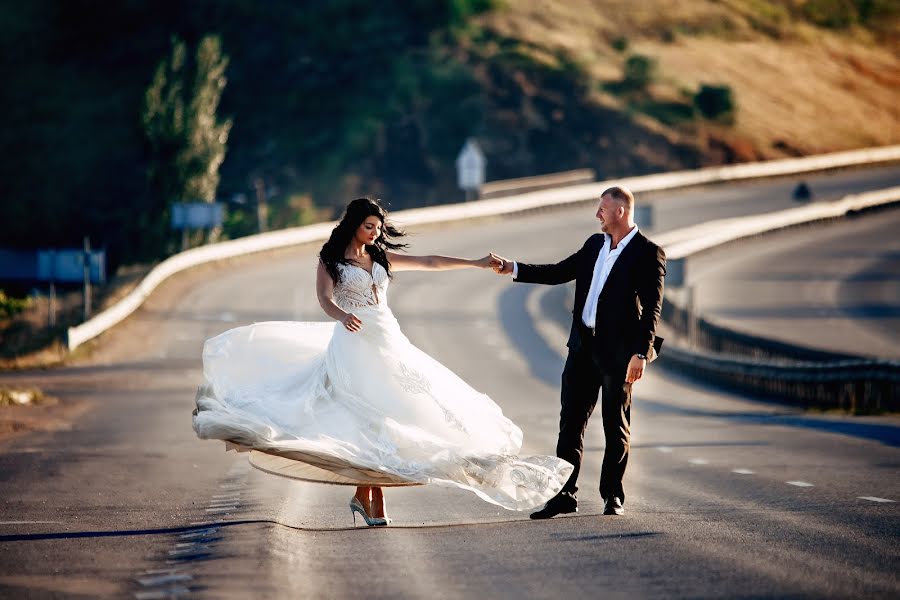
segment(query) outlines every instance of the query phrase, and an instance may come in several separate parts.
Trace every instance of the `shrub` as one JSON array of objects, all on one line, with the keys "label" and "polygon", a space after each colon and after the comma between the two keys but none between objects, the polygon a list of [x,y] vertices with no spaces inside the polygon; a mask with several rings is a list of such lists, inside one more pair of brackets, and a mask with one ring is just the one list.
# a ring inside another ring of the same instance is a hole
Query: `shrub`
[{"label": "shrub", "polygon": [[643,55],[635,54],[628,57],[625,63],[622,83],[625,88],[633,90],[644,90],[654,80],[656,75],[657,63],[655,59]]},{"label": "shrub", "polygon": [[9,297],[0,289],[0,318],[9,318],[25,310],[30,305],[31,301],[29,298],[13,298]]},{"label": "shrub", "polygon": [[807,0],[802,6],[803,15],[813,23],[820,26],[835,29],[840,29],[849,27],[858,21],[857,2],[853,0]]},{"label": "shrub", "polygon": [[621,36],[612,40],[611,45],[614,50],[620,53],[624,52],[628,49],[629,43],[627,37]]},{"label": "shrub", "polygon": [[701,114],[707,119],[732,120],[734,115],[735,107],[734,97],[731,87],[726,85],[713,85],[703,84],[694,97],[694,105]]},{"label": "shrub", "polygon": [[634,107],[641,112],[667,125],[677,125],[684,122],[691,121],[695,118],[695,107],[691,104],[683,102],[664,102],[650,100],[639,103]]}]

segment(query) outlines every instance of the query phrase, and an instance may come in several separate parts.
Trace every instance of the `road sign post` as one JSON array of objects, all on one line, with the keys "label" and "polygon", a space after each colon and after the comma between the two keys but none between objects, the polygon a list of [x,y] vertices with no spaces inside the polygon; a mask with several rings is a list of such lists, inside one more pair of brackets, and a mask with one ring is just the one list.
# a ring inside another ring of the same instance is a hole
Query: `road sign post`
[{"label": "road sign post", "polygon": [[91,288],[91,254],[89,236],[84,236],[84,245],[82,258],[83,268],[84,301],[83,320],[86,321],[90,318],[92,301]]}]

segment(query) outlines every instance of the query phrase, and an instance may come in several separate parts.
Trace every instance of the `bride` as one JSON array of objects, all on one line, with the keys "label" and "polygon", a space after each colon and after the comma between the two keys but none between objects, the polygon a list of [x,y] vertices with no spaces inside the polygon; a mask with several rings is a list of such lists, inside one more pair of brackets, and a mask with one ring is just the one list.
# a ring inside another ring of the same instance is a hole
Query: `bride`
[{"label": "bride", "polygon": [[546,502],[562,488],[573,468],[566,460],[548,456],[519,457],[523,433],[489,397],[475,390],[447,368],[408,342],[386,302],[393,271],[503,267],[489,256],[477,261],[441,256],[412,256],[396,252],[406,245],[394,240],[405,235],[386,221],[386,212],[375,199],[362,198],[352,201],[320,252],[316,283],[319,304],[334,323],[266,322],[229,330],[207,341],[203,353],[205,383],[198,391],[192,426],[200,438],[226,440],[228,446],[251,451],[251,464],[269,472],[301,479],[358,486],[349,506],[355,522],[357,512],[371,527],[388,525],[382,487],[431,483],[468,489],[487,501],[512,510],[528,510]]}]

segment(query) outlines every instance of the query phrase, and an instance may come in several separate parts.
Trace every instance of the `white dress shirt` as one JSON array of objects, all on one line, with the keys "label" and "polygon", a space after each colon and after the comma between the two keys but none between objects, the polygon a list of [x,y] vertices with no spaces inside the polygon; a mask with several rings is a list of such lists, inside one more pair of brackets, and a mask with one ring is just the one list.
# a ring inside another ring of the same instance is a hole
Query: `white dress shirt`
[{"label": "white dress shirt", "polygon": [[611,249],[611,236],[605,235],[604,245],[595,263],[591,284],[582,314],[582,321],[588,328],[594,328],[599,298],[610,273],[616,261],[624,249],[639,230],[636,224],[632,229],[617,245],[615,249]]}]

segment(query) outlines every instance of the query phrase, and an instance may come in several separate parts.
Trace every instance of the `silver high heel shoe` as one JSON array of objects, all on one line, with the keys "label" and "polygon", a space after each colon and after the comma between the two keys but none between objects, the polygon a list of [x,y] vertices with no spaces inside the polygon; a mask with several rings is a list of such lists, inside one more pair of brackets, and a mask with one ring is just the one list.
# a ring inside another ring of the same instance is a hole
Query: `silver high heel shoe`
[{"label": "silver high heel shoe", "polygon": [[386,526],[392,521],[387,518],[370,517],[366,512],[364,508],[357,498],[354,495],[349,504],[354,523],[354,528],[356,525],[356,514],[358,511],[368,526]]}]

